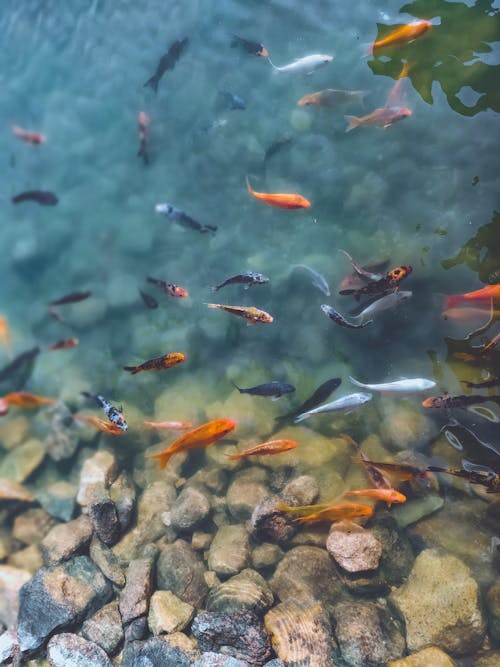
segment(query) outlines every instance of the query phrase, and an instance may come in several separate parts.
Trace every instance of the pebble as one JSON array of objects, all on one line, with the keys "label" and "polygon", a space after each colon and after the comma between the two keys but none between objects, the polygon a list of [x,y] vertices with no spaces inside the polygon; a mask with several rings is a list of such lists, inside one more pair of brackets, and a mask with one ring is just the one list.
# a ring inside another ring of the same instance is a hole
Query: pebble
[{"label": "pebble", "polygon": [[50,429],[44,443],[47,454],[55,461],[66,460],[74,455],[79,445],[79,434],[77,426],[71,415],[71,413],[64,403],[59,403],[46,412],[47,418],[50,418]]},{"label": "pebble", "polygon": [[121,528],[116,507],[110,497],[109,492],[100,482],[92,486],[92,492],[89,491],[86,498],[87,502],[86,506],[88,514],[94,530],[96,534],[102,542],[108,546],[111,546],[117,542],[121,533]]},{"label": "pebble", "polygon": [[90,544],[89,554],[91,558],[107,579],[120,588],[125,585],[125,575],[118,562],[118,560],[112,550],[105,545],[94,535]]},{"label": "pebble", "polygon": [[[490,651],[478,658],[474,662],[474,667],[497,667],[500,663],[500,650],[495,651]],[[440,665],[437,667],[441,667]],[[442,666],[445,667],[445,665]]]},{"label": "pebble", "polygon": [[76,485],[70,483],[65,481],[58,481],[53,483],[48,487],[43,488],[36,491],[36,497],[41,506],[53,517],[64,521],[68,521],[74,516],[76,505],[76,499],[77,489]]},{"label": "pebble", "polygon": [[411,500],[397,507],[393,508],[391,514],[397,523],[399,527],[403,528],[414,523],[427,516],[434,513],[442,508],[444,504],[444,499],[439,496],[433,495],[428,496]]},{"label": "pebble", "polygon": [[26,416],[22,415],[10,416],[7,420],[2,420],[0,427],[0,441],[2,448],[10,450],[23,442],[29,432],[30,426],[30,422]]},{"label": "pebble", "polygon": [[264,483],[251,478],[243,477],[236,478],[229,486],[226,495],[227,508],[234,519],[238,521],[245,521],[250,519],[255,508],[263,499],[269,495],[269,490]]},{"label": "pebble", "polygon": [[194,663],[193,667],[248,667],[248,662],[237,659],[223,654],[211,652],[207,652],[202,654],[200,658]]},{"label": "pebble", "polygon": [[253,567],[257,570],[265,571],[275,566],[280,561],[283,556],[283,550],[277,545],[269,543],[264,543],[256,546],[253,550],[251,556]]},{"label": "pebble", "polygon": [[211,543],[213,539],[213,535],[210,533],[205,533],[200,531],[196,531],[192,533],[191,544],[192,548],[199,551],[203,551],[209,548]]},{"label": "pebble", "polygon": [[250,552],[248,532],[245,526],[239,524],[237,525],[224,525],[219,528],[211,544],[208,555],[208,565],[209,569],[215,571],[219,576],[224,577],[235,575],[250,564]]},{"label": "pebble", "polygon": [[45,450],[41,441],[31,437],[30,439],[9,452],[4,456],[0,465],[0,478],[7,478],[15,482],[22,483],[39,467],[45,456]]},{"label": "pebble", "polygon": [[43,565],[42,555],[38,544],[34,544],[13,553],[9,556],[7,563],[16,568],[26,570],[32,574],[35,574]]},{"label": "pebble", "polygon": [[208,611],[219,611],[228,613],[240,609],[246,609],[258,615],[263,613],[272,606],[274,599],[273,593],[264,578],[254,570],[248,569],[244,569],[242,572],[232,577],[226,581],[215,586],[210,591],[206,603],[206,607]]},{"label": "pebble", "polygon": [[415,557],[412,547],[405,533],[399,529],[391,514],[380,517],[372,530],[382,545],[382,555],[380,569],[380,574],[383,580],[390,586],[399,586],[406,580],[414,563]]},{"label": "pebble", "polygon": [[107,490],[114,481],[118,475],[116,457],[109,451],[103,450],[97,452],[92,456],[84,461],[80,475],[80,482],[77,497],[77,501],[80,505],[85,506],[91,502],[95,493],[94,489],[95,485],[103,486]]},{"label": "pebble", "polygon": [[[390,663],[387,667],[456,667],[456,663],[448,655],[438,648],[434,647],[430,647],[423,650]],[[479,662],[474,661],[474,667],[479,667]]]},{"label": "pebble", "polygon": [[30,503],[35,500],[32,494],[22,485],[12,480],[5,478],[0,478],[0,507],[14,503]]},{"label": "pebble", "polygon": [[120,529],[122,533],[128,529],[132,520],[136,502],[136,489],[133,481],[128,473],[122,472],[112,484],[109,489],[110,498],[116,508]]},{"label": "pebble", "polygon": [[270,542],[278,544],[284,544],[288,543],[297,531],[296,523],[289,517],[277,509],[278,504],[282,499],[278,496],[269,496],[262,500],[260,504],[256,506],[252,514],[250,521],[252,535],[259,541],[264,542]]},{"label": "pebble", "polygon": [[170,525],[179,531],[191,531],[200,526],[210,514],[211,507],[209,497],[200,489],[193,486],[189,486],[183,489],[174,503],[169,514],[170,518]]},{"label": "pebble", "polygon": [[204,577],[206,569],[199,556],[188,543],[182,540],[178,540],[172,544],[168,544],[161,549],[157,564],[157,588],[161,590],[167,590],[171,591],[184,601],[196,608],[202,607],[208,592],[208,587]]},{"label": "pebble", "polygon": [[12,630],[3,631],[0,635],[0,665],[9,664],[11,660],[19,649],[18,650],[17,634]]},{"label": "pebble", "polygon": [[315,478],[308,475],[303,475],[286,484],[282,491],[282,496],[285,503],[297,506],[313,504],[319,496],[319,487]]},{"label": "pebble", "polygon": [[2,623],[9,629],[15,629],[16,627],[19,605],[19,593],[23,585],[31,579],[31,573],[25,570],[20,569],[7,565],[0,565],[0,623]]},{"label": "pebble", "polygon": [[98,645],[75,634],[67,633],[63,633],[53,636],[47,645],[47,656],[50,667],[85,667],[113,667],[113,664],[108,657],[105,651]]},{"label": "pebble", "polygon": [[150,602],[148,620],[148,624],[151,632],[155,635],[177,632],[184,630],[194,617],[195,611],[194,607],[184,602],[170,591],[156,591],[152,596]]},{"label": "pebble", "polygon": [[327,539],[326,546],[327,550],[334,559],[342,568],[348,572],[359,572],[378,569],[382,552],[382,544],[371,530],[360,528],[362,527],[352,523],[353,528],[347,528],[343,525],[333,524]]},{"label": "pebble", "polygon": [[191,667],[192,663],[188,655],[177,646],[171,646],[168,642],[168,638],[157,637],[142,641],[132,641],[127,643],[123,652],[122,657],[121,667]]},{"label": "pebble", "polygon": [[123,641],[124,635],[118,601],[114,600],[100,609],[94,615],[85,621],[82,627],[82,633],[83,637],[93,642],[101,647],[109,655],[113,655]]},{"label": "pebble", "polygon": [[487,592],[485,600],[488,613],[489,623],[489,632],[495,641],[500,641],[500,578],[497,578],[496,580]]},{"label": "pebble", "polygon": [[147,614],[152,583],[152,573],[153,561],[149,558],[141,558],[143,559],[132,560],[127,569],[125,577],[126,581],[125,586],[120,593],[119,608],[123,623],[126,624],[137,618]]},{"label": "pebble", "polygon": [[74,520],[54,526],[44,538],[40,544],[41,553],[45,566],[54,565],[70,558],[86,549],[90,541],[92,534],[92,526],[91,522],[87,516],[83,515]]},{"label": "pebble", "polygon": [[26,545],[36,544],[41,541],[56,523],[53,519],[43,508],[33,508],[27,510],[15,518],[12,530],[12,537]]}]

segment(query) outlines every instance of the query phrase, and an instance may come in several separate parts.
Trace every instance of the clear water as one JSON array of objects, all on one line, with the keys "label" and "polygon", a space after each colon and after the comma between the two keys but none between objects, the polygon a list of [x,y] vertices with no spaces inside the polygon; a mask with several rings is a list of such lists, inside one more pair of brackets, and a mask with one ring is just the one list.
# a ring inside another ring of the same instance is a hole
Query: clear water
[{"label": "clear water", "polygon": [[[341,376],[343,393],[350,391],[348,374],[370,383],[414,376],[437,378],[440,392],[463,393],[459,380],[481,377],[481,371],[500,372],[498,353],[482,364],[465,363],[450,355],[450,338],[463,339],[472,325],[442,320],[440,293],[463,293],[500,280],[499,208],[498,92],[500,21],[498,2],[451,2],[432,0],[337,3],[315,1],[128,2],[45,0],[25,3],[3,0],[0,10],[3,62],[0,74],[0,112],[3,210],[1,312],[8,319],[16,352],[75,334],[81,344],[72,350],[42,354],[26,389],[65,400],[75,409],[82,407],[81,390],[99,391],[124,407],[131,433],[114,443],[134,470],[144,467],[143,449],[154,442],[141,429],[142,418],[196,420],[230,416],[243,422],[242,445],[267,435],[273,418],[299,403],[327,378]],[[362,263],[390,258],[391,266],[410,263],[415,270],[402,287],[413,291],[413,299],[398,310],[385,313],[372,325],[359,331],[342,330],[327,319],[318,307],[325,302],[348,314],[357,304],[337,294],[339,283],[351,268],[337,249],[345,249]],[[403,82],[404,101],[414,114],[391,128],[360,128],[346,135],[344,113],[364,114],[384,104],[405,59],[410,63],[410,78]],[[366,57],[366,45],[377,36],[377,24],[405,23],[413,17],[432,19],[436,27],[421,40],[375,59]],[[308,76],[288,76],[275,72],[267,61],[230,48],[231,31],[263,42],[277,66],[311,53],[333,54],[334,62]],[[379,402],[340,420],[324,417],[307,426],[328,435],[346,430],[360,440],[377,431],[385,409]],[[334,110],[297,107],[300,96],[329,87],[367,91],[365,107]],[[247,173],[257,191],[302,193],[314,205],[307,211],[282,211],[263,206],[249,196],[244,185]],[[275,379],[295,383],[298,397],[274,403],[237,395],[229,380],[247,386]],[[165,74],[156,93],[143,86],[171,42],[188,35],[190,44],[174,69]],[[274,324],[252,326],[203,304],[209,301],[256,306],[273,313]],[[129,376],[121,368],[170,351],[184,351],[187,363],[169,371]],[[219,226],[215,236],[184,229],[155,214],[155,203],[170,202],[201,222]],[[207,287],[248,269],[268,274],[271,284],[246,291],[232,285],[213,297]],[[92,300],[63,309],[67,327],[48,318],[46,302],[67,293],[87,289],[93,292]],[[51,189],[61,200],[56,208],[10,204],[10,196],[27,189]],[[175,301],[146,284],[148,274],[188,288],[191,298]],[[142,110],[151,118],[148,167],[138,157],[137,114]],[[11,123],[45,133],[48,144],[36,148],[19,142],[8,131]],[[301,263],[319,270],[330,283],[332,297],[324,297],[294,265]],[[246,99],[245,112],[220,108],[219,89],[229,90]],[[263,164],[264,151],[286,134],[294,141]],[[148,311],[139,294],[139,288],[157,297],[161,307]],[[485,447],[475,460],[498,466],[497,456]],[[495,321],[486,334],[489,340],[499,331]],[[421,399],[413,397],[408,404],[418,412]],[[421,447],[429,454],[431,441]]]}]

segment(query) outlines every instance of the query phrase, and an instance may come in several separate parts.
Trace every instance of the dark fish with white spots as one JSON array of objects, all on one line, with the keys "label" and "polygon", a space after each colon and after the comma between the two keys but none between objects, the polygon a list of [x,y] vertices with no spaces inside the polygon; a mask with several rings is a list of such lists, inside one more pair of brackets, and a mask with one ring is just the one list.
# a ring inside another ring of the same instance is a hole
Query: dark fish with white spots
[{"label": "dark fish with white spots", "polygon": [[275,418],[276,421],[284,421],[295,417],[300,414],[308,411],[323,403],[341,384],[341,378],[334,378],[328,380],[319,386],[314,393],[299,406],[292,411],[284,415]]},{"label": "dark fish with white spots", "polygon": [[56,195],[49,191],[33,190],[35,191],[26,191],[12,197],[12,203],[16,204],[28,201],[32,201],[44,206],[53,206],[57,205],[59,200]]},{"label": "dark fish with white spots", "polygon": [[265,284],[269,282],[269,278],[259,273],[249,271],[242,274],[238,274],[229,278],[220,284],[210,288],[214,293],[229,284],[244,284],[244,289],[248,289],[254,285]]},{"label": "dark fish with white spots", "polygon": [[178,60],[185,48],[188,42],[188,38],[186,37],[180,40],[176,40],[169,48],[167,52],[161,57],[154,75],[144,84],[144,87],[150,86],[156,93],[157,91],[158,85],[165,72],[174,68]]},{"label": "dark fish with white spots", "polygon": [[96,400],[98,406],[101,407],[111,423],[115,424],[119,428],[123,431],[127,431],[128,427],[120,408],[120,410],[114,406],[101,395],[99,395],[84,391],[82,395],[88,398]]},{"label": "dark fish with white spots", "polygon": [[457,395],[459,396],[443,395],[445,396],[433,397],[429,397],[422,402],[422,406],[426,408],[442,409],[461,408],[465,408],[489,402],[500,404],[500,396],[468,395]]},{"label": "dark fish with white spots", "polygon": [[175,207],[168,203],[160,203],[155,206],[156,212],[181,225],[182,226],[192,229],[201,233],[213,232],[214,234],[217,230],[217,227],[200,223],[189,216],[183,211]]},{"label": "dark fish with white spots", "polygon": [[277,381],[273,381],[271,382],[244,389],[237,386],[233,381],[232,383],[239,392],[252,395],[264,397],[270,397],[274,400],[280,399],[283,395],[295,392],[295,387],[288,383],[284,383]]},{"label": "dark fish with white spots", "polygon": [[363,328],[367,326],[373,322],[373,320],[364,321],[358,324],[356,323],[351,323],[346,320],[342,314],[341,314],[332,307],[326,304],[322,304],[321,308],[326,315],[333,321],[337,324],[345,328],[354,329],[358,329]]}]

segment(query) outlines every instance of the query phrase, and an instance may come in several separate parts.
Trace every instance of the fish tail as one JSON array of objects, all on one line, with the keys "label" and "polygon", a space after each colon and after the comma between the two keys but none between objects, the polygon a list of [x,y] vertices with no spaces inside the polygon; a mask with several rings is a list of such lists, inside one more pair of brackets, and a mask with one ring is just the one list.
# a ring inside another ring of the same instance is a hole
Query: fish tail
[{"label": "fish tail", "polygon": [[454,295],[450,295],[445,297],[444,306],[444,310],[448,310],[459,305],[461,301],[460,300],[460,296]]},{"label": "fish tail", "polygon": [[235,454],[225,454],[225,455],[228,459],[229,460],[234,461],[241,460],[243,457],[241,453],[237,453]]},{"label": "fish tail", "polygon": [[361,321],[360,327],[363,328],[373,323],[374,320],[373,319],[362,322]]},{"label": "fish tail", "polygon": [[159,466],[161,470],[165,469],[169,461],[173,454],[167,450],[166,451],[160,452],[156,454],[148,455],[148,458],[157,459],[159,463]]},{"label": "fish tail", "polygon": [[346,115],[345,118],[348,123],[348,125],[345,131],[346,133],[351,131],[361,125],[361,122],[359,118],[355,116]]},{"label": "fish tail", "polygon": [[267,59],[271,65],[275,70],[279,70],[279,67],[275,66],[273,62],[271,60],[269,56],[268,55]]},{"label": "fish tail", "polygon": [[254,192],[250,185],[249,181],[248,176],[245,176],[246,183],[247,189],[250,194],[253,194]]},{"label": "fish tail", "polygon": [[138,366],[127,366],[122,368],[124,370],[128,371],[133,375],[139,372],[139,370],[140,370]]},{"label": "fish tail", "polygon": [[209,225],[204,224],[200,229],[200,232],[203,233],[211,232],[215,233],[217,230],[218,229],[217,226]]},{"label": "fish tail", "polygon": [[357,380],[350,376],[348,376],[348,378],[351,382],[353,384],[359,387],[365,388],[365,385]]},{"label": "fish tail", "polygon": [[240,393],[244,393],[244,391],[237,385],[232,381],[231,380],[231,384],[233,384],[233,385]]},{"label": "fish tail", "polygon": [[150,87],[155,91],[153,92],[157,93],[158,83],[159,82],[158,78],[154,75],[149,79],[147,80],[143,87]]},{"label": "fish tail", "polygon": [[205,301],[205,305],[210,308],[220,308],[219,304],[210,303],[206,303]]},{"label": "fish tail", "polygon": [[310,413],[308,412],[304,412],[306,413],[303,413],[294,418],[293,422],[295,423],[299,423],[303,421],[309,417],[310,415]]}]

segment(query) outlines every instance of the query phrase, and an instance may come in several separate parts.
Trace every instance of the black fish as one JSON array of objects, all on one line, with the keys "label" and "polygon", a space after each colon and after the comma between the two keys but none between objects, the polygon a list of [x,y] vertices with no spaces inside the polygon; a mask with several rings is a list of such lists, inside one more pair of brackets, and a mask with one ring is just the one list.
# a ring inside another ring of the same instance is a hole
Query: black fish
[{"label": "black fish", "polygon": [[298,407],[291,412],[275,418],[276,421],[283,421],[294,417],[301,413],[306,412],[316,407],[321,404],[341,385],[341,378],[334,378],[326,381],[317,388],[315,392]]},{"label": "black fish", "polygon": [[497,379],[494,379],[477,383],[466,381],[462,381],[467,387],[472,388],[488,388],[493,387],[500,386],[500,378],[495,378]]},{"label": "black fish", "polygon": [[286,394],[291,393],[295,391],[295,387],[290,384],[277,381],[272,381],[272,382],[259,385],[245,389],[238,387],[234,382],[232,383],[239,392],[264,397],[271,397],[275,400]]},{"label": "black fish", "polygon": [[265,48],[261,43],[245,39],[235,34],[232,34],[233,39],[231,43],[232,48],[236,47],[240,47],[244,50],[250,54],[257,56],[264,57],[268,57],[268,52]]},{"label": "black fish", "polygon": [[0,370],[0,383],[4,383],[8,384],[7,389],[16,391],[22,388],[30,376],[33,369],[35,359],[40,351],[40,347],[37,346],[19,355],[9,364]]},{"label": "black fish", "polygon": [[372,323],[374,320],[369,320],[360,324],[353,324],[349,322],[338,312],[329,305],[324,304],[320,307],[326,315],[333,321],[343,327],[351,329],[357,329],[362,328]]},{"label": "black fish", "polygon": [[188,43],[188,38],[186,37],[181,40],[176,40],[169,48],[166,54],[161,57],[154,75],[144,84],[144,87],[148,86],[152,87],[155,92],[157,92],[158,84],[164,73],[168,70],[173,69],[182,52]]},{"label": "black fish", "polygon": [[49,191],[33,190],[35,191],[29,191],[23,192],[11,198],[14,205],[26,201],[32,201],[36,202],[41,205],[48,206],[54,206],[58,203],[58,199],[56,195]]},{"label": "black fish", "polygon": [[290,145],[293,141],[293,137],[290,135],[285,135],[279,139],[274,142],[266,151],[264,157],[264,162],[267,162],[271,157],[284,148]]},{"label": "black fish", "polygon": [[152,296],[146,293],[141,290],[139,290],[139,291],[144,302],[147,307],[151,309],[156,309],[159,305],[157,300]]},{"label": "black fish", "polygon": [[92,292],[90,291],[85,291],[83,292],[76,292],[68,294],[56,300],[49,302],[48,305],[53,307],[54,306],[76,303],[84,300],[91,296]]},{"label": "black fish", "polygon": [[209,288],[214,292],[215,292],[227,285],[236,283],[240,284],[244,284],[244,289],[247,289],[254,285],[263,284],[269,282],[269,278],[259,273],[249,271],[242,274],[238,274],[229,278],[220,284],[216,286]]}]

